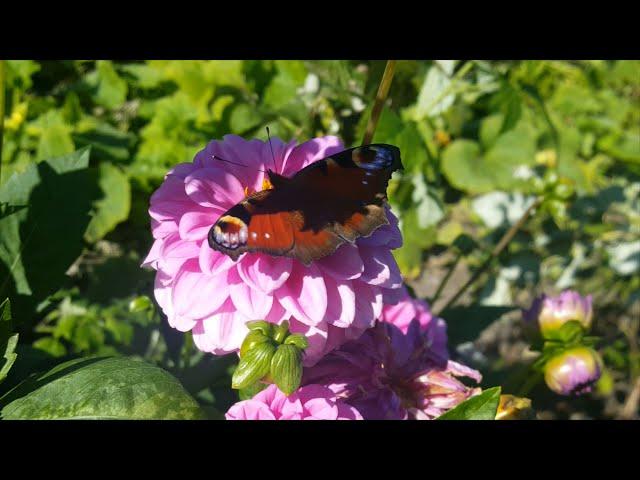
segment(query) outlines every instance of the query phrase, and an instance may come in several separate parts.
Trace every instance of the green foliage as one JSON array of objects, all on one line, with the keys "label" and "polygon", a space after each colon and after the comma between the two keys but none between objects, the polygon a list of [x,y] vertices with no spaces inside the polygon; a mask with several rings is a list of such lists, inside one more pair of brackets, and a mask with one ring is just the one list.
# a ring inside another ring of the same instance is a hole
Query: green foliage
[{"label": "green foliage", "polygon": [[0,353],[2,353],[2,358],[0,358],[0,383],[4,380],[12,367],[17,357],[17,353],[15,352],[19,335],[11,333],[11,311],[9,299],[5,299],[0,305]]},{"label": "green foliage", "polygon": [[[18,346],[0,343],[3,359],[19,354],[1,388],[8,388],[35,371],[76,356],[135,355],[172,372],[211,414],[220,416],[238,397],[229,387],[236,360],[213,358],[198,351],[190,336],[171,330],[148,298],[153,287],[153,275],[139,267],[150,246],[148,199],[171,167],[189,160],[210,141],[231,134],[266,139],[266,125],[274,136],[302,141],[318,135],[339,135],[347,146],[360,144],[384,66],[383,61],[170,61],[50,61],[8,60],[5,120],[0,185],[0,299],[10,297],[14,320],[5,340],[21,333]],[[456,271],[474,271],[510,225],[514,224],[537,195],[545,197],[541,207],[463,300],[471,305],[444,311],[452,352],[459,343],[478,342],[482,332],[518,314],[507,309],[525,306],[535,294],[571,288],[596,297],[595,333],[607,337],[602,353],[619,395],[628,379],[640,374],[634,313],[640,298],[640,215],[640,61],[468,61],[399,61],[387,104],[383,110],[374,140],[399,146],[406,170],[393,175],[388,198],[400,222],[404,243],[394,253],[405,279],[418,283],[432,281],[435,260],[444,252],[462,253]],[[501,384],[514,368],[500,358],[480,365],[489,384]],[[454,288],[464,281],[452,275]]]},{"label": "green foliage", "polygon": [[190,397],[178,381],[164,370],[141,361],[125,358],[89,358],[72,360],[59,365],[44,374],[26,380],[0,399],[2,406],[0,416],[4,419],[203,419],[204,414],[194,399]]},{"label": "green foliage", "polygon": [[485,390],[480,394],[472,397],[443,414],[436,419],[440,420],[494,420],[496,415],[500,400],[501,387],[494,387]]}]

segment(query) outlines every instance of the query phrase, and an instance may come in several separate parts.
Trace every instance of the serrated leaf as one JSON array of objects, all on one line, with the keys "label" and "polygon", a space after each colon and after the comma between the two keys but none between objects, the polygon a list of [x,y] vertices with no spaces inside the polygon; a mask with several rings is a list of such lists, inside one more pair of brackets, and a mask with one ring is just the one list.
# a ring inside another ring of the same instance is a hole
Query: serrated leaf
[{"label": "serrated leaf", "polygon": [[500,401],[501,387],[493,387],[463,402],[436,419],[439,420],[495,420],[498,407]]},{"label": "serrated leaf", "polygon": [[12,390],[1,399],[3,407],[0,413],[3,419],[201,419],[205,416],[198,404],[186,391],[177,379],[162,369],[139,360],[122,357],[106,358],[76,359],[57,366],[48,372],[25,381]]},{"label": "serrated leaf", "polygon": [[99,167],[99,185],[104,196],[95,205],[95,213],[91,219],[84,237],[87,242],[94,243],[102,238],[120,223],[128,218],[131,205],[131,191],[128,176],[117,167],[109,163],[101,163]]}]

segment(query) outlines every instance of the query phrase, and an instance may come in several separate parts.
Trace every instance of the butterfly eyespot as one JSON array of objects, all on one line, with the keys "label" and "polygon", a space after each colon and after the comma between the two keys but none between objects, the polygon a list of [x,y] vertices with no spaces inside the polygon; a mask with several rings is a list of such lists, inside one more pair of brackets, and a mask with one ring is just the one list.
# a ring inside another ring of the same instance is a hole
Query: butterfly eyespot
[{"label": "butterfly eyespot", "polygon": [[227,248],[233,249],[246,244],[248,237],[248,229],[246,224],[241,220],[236,217],[227,215],[220,218],[214,227],[213,232],[213,238],[216,243]]},{"label": "butterfly eyespot", "polygon": [[353,162],[359,167],[368,171],[384,169],[390,167],[394,162],[394,156],[392,151],[384,147],[372,146],[364,146],[353,150],[352,157]]}]

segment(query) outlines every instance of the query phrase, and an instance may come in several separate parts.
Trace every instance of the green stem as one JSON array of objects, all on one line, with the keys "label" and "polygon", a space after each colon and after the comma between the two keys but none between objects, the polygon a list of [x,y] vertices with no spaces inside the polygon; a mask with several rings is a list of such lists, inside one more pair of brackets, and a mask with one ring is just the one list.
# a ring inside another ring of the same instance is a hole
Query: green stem
[{"label": "green stem", "polygon": [[6,71],[6,67],[5,60],[0,60],[0,186],[2,183],[2,160],[3,140],[4,132],[5,100],[5,89]]},{"label": "green stem", "polygon": [[438,315],[456,302],[459,298],[484,272],[500,254],[506,247],[520,229],[526,222],[531,214],[542,202],[543,198],[539,196],[524,213],[520,219],[505,233],[491,253],[463,286],[458,290],[454,296],[450,298],[444,306],[435,313]]},{"label": "green stem", "polygon": [[366,128],[362,144],[366,145],[372,142],[376,127],[385,101],[387,97],[392,80],[394,75],[396,62],[395,60],[388,60],[381,80],[375,100],[370,118]]}]

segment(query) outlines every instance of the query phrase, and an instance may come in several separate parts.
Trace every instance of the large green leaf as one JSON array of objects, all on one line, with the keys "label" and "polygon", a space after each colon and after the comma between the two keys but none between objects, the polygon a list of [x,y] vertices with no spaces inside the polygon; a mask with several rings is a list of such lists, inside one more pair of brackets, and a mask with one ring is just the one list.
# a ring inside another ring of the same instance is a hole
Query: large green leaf
[{"label": "large green leaf", "polygon": [[15,361],[17,357],[15,351],[18,339],[18,334],[11,334],[12,330],[11,319],[11,312],[9,299],[5,299],[0,305],[0,355],[3,355],[0,359],[0,383],[4,380]]},{"label": "large green leaf", "polygon": [[83,247],[83,236],[89,223],[92,204],[100,197],[95,178],[88,172],[89,150],[84,149],[66,156],[30,165],[23,173],[13,175],[0,189],[0,202],[15,207],[24,207],[0,219],[0,297],[11,297],[16,318],[28,319],[36,305],[59,288],[67,270],[80,254]]},{"label": "large green leaf", "polygon": [[480,394],[469,399],[437,418],[437,420],[494,420],[496,415],[499,404],[501,391],[501,387],[494,387],[484,391]]},{"label": "large green leaf", "polygon": [[90,222],[85,235],[85,239],[91,243],[96,242],[112,230],[118,224],[128,218],[131,205],[131,191],[128,177],[117,167],[109,163],[101,163],[99,169],[99,184],[104,196],[96,204],[96,212]]},{"label": "large green leaf", "polygon": [[452,142],[443,153],[442,164],[443,171],[450,183],[457,188],[473,193],[483,193],[497,189],[511,189],[523,183],[527,176],[527,172],[522,170],[532,166],[535,162],[535,133],[526,124],[497,136],[490,149],[482,153],[480,147],[476,142],[463,139]]},{"label": "large green leaf", "polygon": [[4,406],[0,413],[3,419],[203,419],[204,414],[196,402],[186,391],[176,378],[160,368],[141,361],[122,357],[106,358],[76,359],[57,366],[45,374],[26,380],[6,395],[0,401]]},{"label": "large green leaf", "polygon": [[126,82],[120,78],[114,67],[112,62],[107,60],[99,60],[97,64],[98,83],[94,98],[97,103],[107,108],[113,109],[121,105],[126,99],[128,88]]}]

